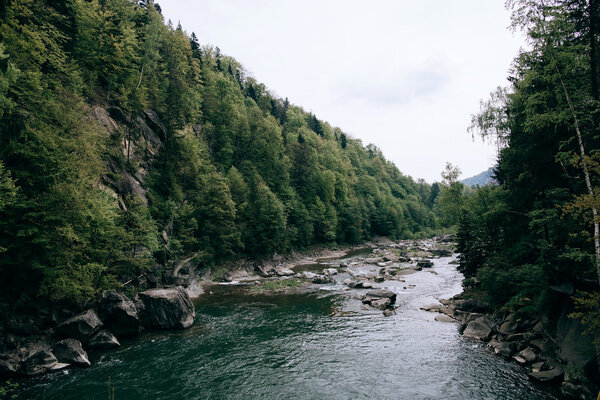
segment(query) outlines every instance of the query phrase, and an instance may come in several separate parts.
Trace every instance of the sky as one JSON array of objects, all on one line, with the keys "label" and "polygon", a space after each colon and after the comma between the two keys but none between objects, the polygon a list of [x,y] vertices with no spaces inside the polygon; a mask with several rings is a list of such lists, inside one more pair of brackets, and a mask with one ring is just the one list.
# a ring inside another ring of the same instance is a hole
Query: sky
[{"label": "sky", "polygon": [[371,1],[339,0],[158,0],[165,18],[181,24],[188,33],[194,32],[202,45],[218,46],[222,53],[236,58],[256,80],[265,84],[271,92],[309,111],[367,145],[372,142],[406,175],[432,182],[441,180],[440,174],[448,161],[462,170],[461,179],[477,174],[495,164],[496,146],[484,143],[467,132],[472,114],[479,112],[479,102],[498,86],[506,86],[511,62],[524,42],[521,36],[509,30],[509,15],[502,0],[375,0]]}]

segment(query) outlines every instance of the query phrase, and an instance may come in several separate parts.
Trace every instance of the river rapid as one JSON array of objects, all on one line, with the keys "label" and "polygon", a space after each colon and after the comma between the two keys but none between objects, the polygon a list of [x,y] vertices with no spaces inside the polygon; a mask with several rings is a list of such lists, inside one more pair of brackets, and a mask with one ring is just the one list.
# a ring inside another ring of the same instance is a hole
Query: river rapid
[{"label": "river rapid", "polygon": [[423,311],[419,308],[435,302],[437,298],[449,298],[461,292],[462,276],[450,262],[451,258],[434,259],[434,267],[404,276],[405,282],[386,281],[375,286],[397,292],[396,315],[384,317],[381,311],[364,307],[358,297],[366,290],[348,289],[341,283],[317,286],[306,294],[251,294],[246,287],[218,285],[196,300],[196,323],[188,330],[147,333],[113,351],[91,355],[92,367],[85,369],[73,369],[21,382],[23,399],[107,399],[109,376],[116,400],[163,399],[536,399],[557,399],[562,397],[553,390],[529,381],[523,369],[494,355],[482,343],[460,337],[457,324],[434,321],[435,314]]}]

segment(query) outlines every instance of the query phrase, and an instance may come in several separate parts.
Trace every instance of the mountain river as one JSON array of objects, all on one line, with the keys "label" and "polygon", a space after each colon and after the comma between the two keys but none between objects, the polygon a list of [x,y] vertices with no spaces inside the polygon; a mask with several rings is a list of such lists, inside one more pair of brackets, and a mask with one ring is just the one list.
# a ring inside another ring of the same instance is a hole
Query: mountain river
[{"label": "mountain river", "polygon": [[[86,369],[71,369],[21,382],[21,398],[26,399],[108,399],[108,378],[117,400],[162,399],[453,399],[559,399],[560,395],[548,388],[529,381],[523,369],[494,355],[482,343],[460,337],[457,324],[434,321],[435,313],[423,312],[420,307],[436,302],[436,298],[449,298],[461,292],[462,276],[450,262],[452,258],[434,259],[434,267],[404,276],[405,282],[387,281],[375,285],[398,293],[396,315],[384,317],[381,311],[364,307],[358,297],[366,290],[345,288],[341,274],[335,284],[315,286],[314,290],[301,294],[254,294],[246,286],[216,285],[195,301],[197,322],[189,330],[146,333],[113,351],[90,355],[92,366]],[[318,270],[330,265],[317,264],[296,268]],[[362,271],[377,267],[366,265]],[[341,260],[329,260],[335,266]]]}]

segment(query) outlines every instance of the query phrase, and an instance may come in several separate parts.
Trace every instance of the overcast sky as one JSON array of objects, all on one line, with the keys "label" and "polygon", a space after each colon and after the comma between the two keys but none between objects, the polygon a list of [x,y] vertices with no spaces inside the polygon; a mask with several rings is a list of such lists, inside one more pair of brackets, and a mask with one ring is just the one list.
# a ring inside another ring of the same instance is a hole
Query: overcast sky
[{"label": "overcast sky", "polygon": [[339,0],[158,0],[164,16],[175,24],[179,21],[188,33],[195,32],[201,44],[219,46],[223,54],[233,56],[260,82],[264,83],[272,92],[313,113],[366,144],[373,143],[405,174],[431,182],[438,181],[446,162],[451,162],[462,170],[462,179],[474,175],[492,166],[496,160],[494,147],[472,139],[467,130],[471,115],[479,110],[479,101],[499,85],[506,85],[507,71],[524,40],[508,30],[509,16],[501,0],[379,0],[369,1]]}]

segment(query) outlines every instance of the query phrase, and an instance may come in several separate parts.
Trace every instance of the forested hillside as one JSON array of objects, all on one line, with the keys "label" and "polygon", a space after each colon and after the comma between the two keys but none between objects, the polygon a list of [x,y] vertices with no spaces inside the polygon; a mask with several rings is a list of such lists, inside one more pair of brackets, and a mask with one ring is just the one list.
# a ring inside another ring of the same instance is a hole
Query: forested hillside
[{"label": "forested hillside", "polygon": [[169,268],[177,260],[193,256],[199,269],[238,257],[261,257],[322,243],[357,243],[377,234],[397,238],[430,233],[436,224],[432,208],[439,189],[432,198],[431,186],[402,175],[374,145],[367,145],[270,92],[247,73],[237,61],[214,48],[199,45],[203,39],[163,21],[159,5],[148,1],[112,0],[4,0],[0,4],[0,288],[5,304],[23,292],[56,300],[83,301],[104,288],[115,287],[145,271]]},{"label": "forested hillside", "polygon": [[526,314],[544,316],[548,322],[573,313],[572,300],[577,306],[575,316],[581,318],[591,332],[599,333],[600,323],[598,218],[600,171],[599,135],[600,111],[598,80],[599,58],[598,54],[600,11],[597,1],[548,0],[544,2],[534,1],[509,1],[514,27],[526,32],[530,48],[521,52],[515,60],[509,77],[510,87],[496,90],[473,118],[473,128],[484,136],[498,142],[500,150],[495,176],[500,186],[483,187],[466,200],[459,221],[459,249],[461,253],[461,267],[475,285],[479,283],[484,296],[498,307]]}]

